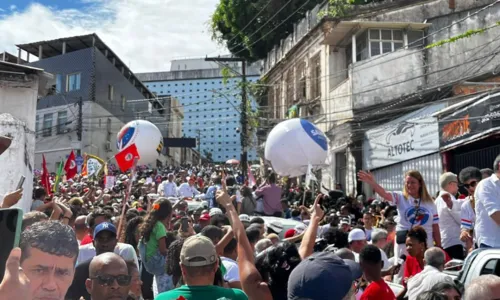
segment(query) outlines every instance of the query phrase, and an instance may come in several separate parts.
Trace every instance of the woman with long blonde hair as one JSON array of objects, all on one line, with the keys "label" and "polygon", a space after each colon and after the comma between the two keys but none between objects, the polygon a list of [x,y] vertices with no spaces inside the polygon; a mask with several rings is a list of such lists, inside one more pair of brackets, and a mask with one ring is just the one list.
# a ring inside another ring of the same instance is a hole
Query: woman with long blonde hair
[{"label": "woman with long blonde hair", "polygon": [[398,191],[388,192],[376,182],[375,178],[370,172],[362,171],[358,172],[359,180],[371,186],[374,191],[386,201],[390,202],[397,207],[398,215],[396,219],[396,237],[394,253],[395,257],[399,258],[403,254],[408,254],[405,246],[406,236],[409,230],[416,226],[422,226],[425,230],[427,234],[427,245],[432,246],[441,247],[441,239],[439,227],[439,219],[436,206],[426,187],[424,180],[419,171],[411,170],[405,173],[403,192]]}]

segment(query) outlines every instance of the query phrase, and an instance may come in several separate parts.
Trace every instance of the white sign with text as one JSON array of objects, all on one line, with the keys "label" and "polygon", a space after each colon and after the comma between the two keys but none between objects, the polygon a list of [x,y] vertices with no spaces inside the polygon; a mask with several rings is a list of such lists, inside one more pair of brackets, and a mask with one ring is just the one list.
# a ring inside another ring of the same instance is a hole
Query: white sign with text
[{"label": "white sign with text", "polygon": [[370,130],[365,133],[365,139],[363,145],[364,168],[369,169],[374,169],[397,163],[419,157],[439,151],[439,129],[437,121],[435,117],[425,117],[383,126]]}]

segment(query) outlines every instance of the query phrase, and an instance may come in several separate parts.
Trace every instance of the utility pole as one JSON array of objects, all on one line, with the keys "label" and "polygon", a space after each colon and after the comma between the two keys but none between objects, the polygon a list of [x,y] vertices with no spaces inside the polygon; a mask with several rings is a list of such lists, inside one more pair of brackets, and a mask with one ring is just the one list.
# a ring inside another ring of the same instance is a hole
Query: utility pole
[{"label": "utility pole", "polygon": [[78,101],[78,114],[77,133],[77,138],[79,142],[79,147],[77,150],[77,155],[81,155],[81,149],[82,145],[81,140],[82,142],[83,123],[83,99],[81,96]]},{"label": "utility pole", "polygon": [[241,130],[240,139],[242,151],[241,152],[240,164],[242,168],[242,172],[245,179],[247,179],[248,159],[247,149],[248,133],[248,120],[247,111],[248,101],[247,97],[246,84],[246,60],[242,58],[215,57],[211,58],[207,57],[204,61],[225,62],[242,62],[242,89],[241,94],[242,98],[240,118],[241,126]]},{"label": "utility pole", "polygon": [[199,163],[200,167],[202,165],[202,161],[201,146],[201,130],[197,129],[196,131],[198,135],[198,145],[199,159]]}]

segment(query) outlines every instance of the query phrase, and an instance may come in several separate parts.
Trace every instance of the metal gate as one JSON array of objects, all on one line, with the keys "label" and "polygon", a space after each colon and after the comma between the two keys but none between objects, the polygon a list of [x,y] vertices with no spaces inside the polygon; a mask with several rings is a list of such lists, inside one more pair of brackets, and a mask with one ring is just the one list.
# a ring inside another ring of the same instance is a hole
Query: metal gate
[{"label": "metal gate", "polygon": [[496,145],[489,147],[485,148],[454,155],[453,160],[453,169],[452,171],[458,174],[461,170],[467,167],[472,166],[476,167],[480,169],[487,168],[492,168],[495,159],[500,153],[500,145]]}]

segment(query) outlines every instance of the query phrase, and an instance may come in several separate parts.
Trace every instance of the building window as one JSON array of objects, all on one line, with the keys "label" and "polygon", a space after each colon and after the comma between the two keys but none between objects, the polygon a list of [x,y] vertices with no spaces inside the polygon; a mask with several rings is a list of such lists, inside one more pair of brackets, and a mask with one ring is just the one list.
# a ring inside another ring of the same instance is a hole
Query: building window
[{"label": "building window", "polygon": [[286,97],[285,104],[287,110],[289,107],[293,102],[294,98],[294,77],[293,70],[291,70],[287,73],[286,82]]},{"label": "building window", "polygon": [[36,115],[35,131],[35,136],[36,138],[39,136],[40,130],[39,117],[40,116]]},{"label": "building window", "polygon": [[298,66],[296,75],[297,77],[297,96],[298,100],[305,100],[306,98],[306,92],[307,88],[306,81],[306,64],[307,63],[303,62]]},{"label": "building window", "polygon": [[114,87],[112,85],[108,85],[108,100],[112,101],[114,97]]},{"label": "building window", "polygon": [[408,47],[411,48],[415,48],[422,47],[425,45],[424,32],[422,31],[409,31],[407,32],[408,40]]},{"label": "building window", "polygon": [[67,127],[66,122],[67,124],[67,111],[60,111],[58,112],[57,121],[57,134],[61,134],[66,132]]},{"label": "building window", "polygon": [[319,98],[321,95],[321,71],[320,56],[318,55],[312,59],[311,62],[311,99],[313,100]]},{"label": "building window", "polygon": [[404,42],[402,30],[378,29],[370,29],[369,34],[369,38],[370,56],[372,57],[378,55],[395,51],[403,47]]},{"label": "building window", "polygon": [[61,93],[62,91],[62,87],[63,75],[61,74],[56,74],[56,93]]},{"label": "building window", "polygon": [[51,113],[47,113],[49,114],[44,114],[43,123],[43,136],[46,137],[51,136],[52,134],[52,122],[53,114]]},{"label": "building window", "polygon": [[76,73],[72,74],[68,74],[67,77],[66,84],[67,82],[66,91],[70,92],[71,91],[73,91],[80,90],[81,78],[81,73]]},{"label": "building window", "polygon": [[126,105],[126,100],[125,96],[122,95],[121,98],[121,107],[122,111],[125,111]]}]

